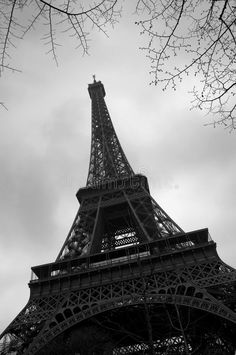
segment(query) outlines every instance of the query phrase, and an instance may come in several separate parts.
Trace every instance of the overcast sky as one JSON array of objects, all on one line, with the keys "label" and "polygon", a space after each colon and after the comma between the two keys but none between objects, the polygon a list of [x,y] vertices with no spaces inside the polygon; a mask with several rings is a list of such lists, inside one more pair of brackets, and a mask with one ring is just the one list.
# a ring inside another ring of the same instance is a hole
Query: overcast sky
[{"label": "overcast sky", "polygon": [[87,90],[88,84],[92,82],[92,75],[103,82],[107,94],[106,101],[114,126],[127,157],[135,172],[145,174],[148,178],[152,196],[179,225],[186,231],[208,227],[212,238],[216,241],[219,255],[227,263],[236,268],[235,252],[236,178],[235,156],[236,148],[236,133],[230,134],[222,128],[215,128],[203,126],[211,117],[205,118],[202,112],[189,110],[191,97],[187,92],[192,88],[191,77],[175,92],[171,91],[162,92],[161,88],[150,86],[149,62],[138,48],[141,42],[131,13],[127,12],[114,30],[110,29],[108,39],[101,34],[93,33],[89,56],[81,57],[81,53],[65,44],[59,51],[59,68],[55,65],[42,43],[39,33],[33,32],[20,44],[14,53],[16,62],[22,73],[5,73],[0,81],[0,100],[7,104],[8,110],[0,110],[0,161],[1,167],[0,182],[1,196],[0,201],[1,219],[0,280],[2,289],[0,295],[0,333],[25,305],[29,296],[30,267],[36,265],[54,261],[66,237],[79,206],[75,194],[79,188],[85,186],[88,170],[90,147],[91,113],[90,100]]}]

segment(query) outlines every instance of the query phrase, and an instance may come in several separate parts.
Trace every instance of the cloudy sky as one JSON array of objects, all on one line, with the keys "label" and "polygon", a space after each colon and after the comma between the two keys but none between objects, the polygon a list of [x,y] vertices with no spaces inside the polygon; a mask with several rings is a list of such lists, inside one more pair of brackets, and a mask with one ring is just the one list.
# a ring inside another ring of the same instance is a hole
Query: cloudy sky
[{"label": "cloudy sky", "polygon": [[236,133],[229,133],[222,128],[214,128],[204,125],[211,117],[205,118],[202,112],[189,111],[191,96],[187,93],[192,87],[191,77],[175,92],[171,91],[162,92],[161,88],[150,86],[149,63],[144,54],[138,48],[141,43],[138,30],[131,9],[127,8],[119,24],[109,31],[109,40],[99,33],[93,33],[89,56],[83,56],[66,43],[59,50],[59,67],[55,65],[41,40],[41,34],[36,31],[27,36],[14,53],[14,60],[23,73],[4,73],[0,81],[0,96],[9,110],[0,109],[0,164],[1,168],[0,181],[1,196],[0,201],[1,219],[0,242],[0,279],[1,283],[0,304],[0,333],[27,303],[29,295],[30,266],[54,261],[66,237],[79,206],[75,196],[77,189],[85,185],[89,162],[91,113],[90,100],[86,86],[92,82],[92,75],[103,82],[107,93],[106,102],[122,146],[134,171],[148,175],[151,194],[173,219],[186,231],[208,227],[212,238],[217,242],[219,256],[227,263],[236,267],[235,253],[236,177],[235,155],[236,149]]}]

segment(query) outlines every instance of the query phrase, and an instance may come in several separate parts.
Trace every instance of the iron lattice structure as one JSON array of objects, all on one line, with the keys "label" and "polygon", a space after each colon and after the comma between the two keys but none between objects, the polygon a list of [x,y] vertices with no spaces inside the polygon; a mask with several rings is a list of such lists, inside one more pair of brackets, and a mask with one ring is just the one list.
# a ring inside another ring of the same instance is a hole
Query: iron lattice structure
[{"label": "iron lattice structure", "polygon": [[31,297],[25,307],[1,335],[0,354],[55,355],[65,354],[96,355],[150,354],[154,355],[234,355],[236,348],[236,270],[226,265],[219,257],[216,251],[216,245],[210,237],[207,228],[186,233],[172,220],[150,195],[147,177],[134,173],[127,160],[115,132],[104,99],[105,91],[101,82],[95,82],[88,87],[92,103],[92,138],[90,164],[86,188],[79,189],[77,196],[80,206],[67,238],[55,262],[49,264],[32,267],[32,278],[29,284]]}]

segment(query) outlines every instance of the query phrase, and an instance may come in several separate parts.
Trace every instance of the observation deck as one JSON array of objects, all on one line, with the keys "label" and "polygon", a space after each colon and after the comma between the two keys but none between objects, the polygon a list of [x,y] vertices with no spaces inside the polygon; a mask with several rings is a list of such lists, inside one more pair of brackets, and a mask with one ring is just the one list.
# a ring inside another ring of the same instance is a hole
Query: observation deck
[{"label": "observation deck", "polygon": [[138,244],[123,248],[118,248],[112,251],[95,254],[90,256],[64,260],[52,263],[32,267],[32,276],[29,285],[31,292],[34,296],[50,294],[76,289],[80,289],[117,280],[132,278],[136,275],[139,276],[141,269],[143,274],[149,274],[151,270],[156,272],[166,270],[173,270],[185,264],[194,264],[198,259],[198,262],[218,258],[216,251],[216,244],[212,241],[207,229],[202,229],[191,232],[176,234],[171,237],[165,238],[151,242]]}]

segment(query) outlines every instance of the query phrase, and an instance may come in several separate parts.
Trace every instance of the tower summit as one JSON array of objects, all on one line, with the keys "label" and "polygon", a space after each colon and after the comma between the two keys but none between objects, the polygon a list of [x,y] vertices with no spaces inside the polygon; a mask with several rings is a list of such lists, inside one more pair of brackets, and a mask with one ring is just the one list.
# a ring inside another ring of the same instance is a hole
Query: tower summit
[{"label": "tower summit", "polygon": [[134,173],[124,153],[117,136],[112,123],[104,98],[105,96],[105,90],[103,85],[99,80],[98,82],[94,81],[94,83],[89,85],[88,89],[92,104],[92,130],[91,149],[90,162],[87,182],[87,186],[93,186],[112,180],[125,177],[130,177],[134,175]]},{"label": "tower summit", "polygon": [[92,130],[90,162],[86,187],[80,188],[76,195],[80,205],[71,228],[55,262],[32,267],[32,278],[29,284],[31,297],[25,307],[0,336],[0,355],[121,355],[125,354],[164,355],[235,355],[236,345],[236,271],[222,262],[216,251],[216,245],[209,236],[207,228],[185,233],[167,214],[150,195],[147,177],[134,173],[123,151],[115,131],[104,99],[105,91],[103,84],[95,80],[88,88],[92,106]]}]

